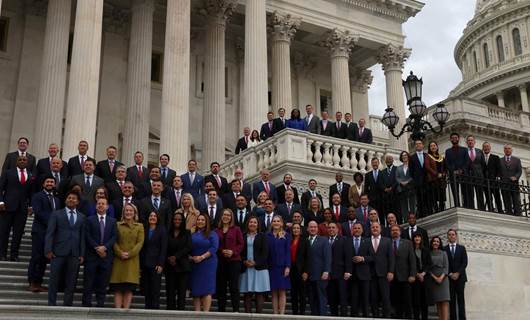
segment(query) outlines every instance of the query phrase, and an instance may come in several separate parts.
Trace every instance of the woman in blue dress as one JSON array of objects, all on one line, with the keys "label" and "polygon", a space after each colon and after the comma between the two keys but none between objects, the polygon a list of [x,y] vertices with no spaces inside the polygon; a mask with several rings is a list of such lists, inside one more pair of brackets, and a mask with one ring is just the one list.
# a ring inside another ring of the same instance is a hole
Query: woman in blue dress
[{"label": "woman in blue dress", "polygon": [[211,306],[212,296],[216,290],[216,286],[217,252],[219,244],[218,235],[210,230],[210,224],[208,215],[201,214],[197,217],[196,224],[196,230],[192,236],[192,248],[190,260],[192,261],[192,270],[190,280],[190,287],[195,311],[203,311],[208,312]]},{"label": "woman in blue dress", "polygon": [[256,307],[256,313],[262,313],[265,294],[270,291],[270,285],[268,267],[267,263],[268,257],[268,253],[267,238],[265,234],[259,232],[259,219],[253,215],[247,220],[246,227],[247,232],[244,236],[243,242],[244,246],[241,256],[243,263],[243,267],[240,282],[240,292],[244,294],[244,308],[246,313],[251,313],[253,296],[255,295]]},{"label": "woman in blue dress", "polygon": [[286,290],[291,288],[289,273],[290,273],[291,259],[290,249],[291,243],[291,236],[285,232],[283,220],[281,216],[277,215],[273,217],[271,224],[271,232],[267,233],[267,242],[269,250],[268,261],[270,284],[272,295],[273,314],[285,314],[286,298]]},{"label": "woman in blue dress", "polygon": [[300,115],[300,110],[296,108],[294,108],[291,112],[291,117],[288,121],[287,119],[286,127],[289,128],[305,131],[307,131],[307,125],[306,121],[303,120]]}]

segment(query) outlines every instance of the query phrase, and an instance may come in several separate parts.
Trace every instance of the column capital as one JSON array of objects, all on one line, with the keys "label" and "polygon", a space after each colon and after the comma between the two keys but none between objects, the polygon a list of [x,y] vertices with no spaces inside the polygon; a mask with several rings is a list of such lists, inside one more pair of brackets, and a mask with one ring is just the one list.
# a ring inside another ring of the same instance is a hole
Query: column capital
[{"label": "column capital", "polygon": [[350,79],[352,88],[356,91],[362,93],[366,93],[373,81],[372,71],[366,69],[360,68],[350,69]]},{"label": "column capital", "polygon": [[397,46],[392,44],[388,44],[380,49],[377,58],[378,62],[382,64],[383,71],[399,70],[401,72],[404,66],[404,62],[410,57],[411,53],[411,49],[405,48],[402,46]]},{"label": "column capital", "polygon": [[301,17],[295,17],[289,14],[284,14],[274,11],[268,18],[267,24],[267,28],[272,37],[272,41],[283,41],[290,42],[294,37],[301,23],[302,19]]},{"label": "column capital", "polygon": [[525,83],[523,84],[521,84],[517,85],[517,88],[521,91],[526,90],[527,88],[527,84]]},{"label": "column capital", "polygon": [[353,35],[350,31],[346,30],[342,30],[335,28],[327,33],[326,37],[323,41],[319,42],[319,45],[328,48],[330,52],[332,58],[337,57],[344,57],[349,58],[349,55],[353,47],[359,40],[359,35]]},{"label": "column capital", "polygon": [[231,17],[237,6],[237,0],[206,0],[204,7],[200,12],[204,15],[212,19],[217,23],[225,25],[226,23]]}]

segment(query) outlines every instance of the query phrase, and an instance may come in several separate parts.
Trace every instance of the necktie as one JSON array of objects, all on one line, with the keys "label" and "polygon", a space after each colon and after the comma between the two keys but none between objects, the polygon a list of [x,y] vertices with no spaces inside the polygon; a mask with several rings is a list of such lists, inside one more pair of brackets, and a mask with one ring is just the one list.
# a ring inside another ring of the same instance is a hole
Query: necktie
[{"label": "necktie", "polygon": [[376,238],[374,238],[374,241],[373,246],[374,252],[377,252],[379,244],[379,240],[376,236]]},{"label": "necktie", "polygon": [[56,209],[54,198],[52,193],[48,193],[48,197],[50,204],[50,205],[53,210],[57,210]]},{"label": "necktie", "polygon": [[340,127],[340,122],[337,122],[337,128],[339,131]]},{"label": "necktie", "polygon": [[114,160],[109,160],[109,167],[111,172],[113,171],[114,167]]},{"label": "necktie", "polygon": [[103,244],[104,242],[104,237],[105,223],[104,218],[105,217],[101,216],[99,221],[100,235],[100,244]]},{"label": "necktie", "polygon": [[90,189],[91,185],[90,177],[88,176],[86,176],[85,187],[88,189],[86,190]]},{"label": "necktie", "polygon": [[289,216],[291,214],[292,204],[288,204],[288,210]]},{"label": "necktie", "polygon": [[167,178],[167,168],[163,168],[162,170],[162,174],[164,178]]},{"label": "necktie", "polygon": [[455,246],[453,243],[451,246],[451,254],[453,258],[455,254]]},{"label": "necktie", "polygon": [[70,226],[72,226],[73,227],[75,223],[74,213],[76,213],[72,210],[70,210],[69,213],[70,214],[69,218],[69,222]]},{"label": "necktie", "polygon": [[272,128],[272,123],[270,122],[268,123],[269,129],[270,131]]},{"label": "necktie", "polygon": [[424,163],[424,158],[422,153],[417,153],[418,158],[420,163],[420,165],[423,169]]},{"label": "necktie", "polygon": [[330,237],[329,242],[330,245],[332,245],[334,241],[334,237]]},{"label": "necktie", "polygon": [[158,211],[159,207],[159,200],[156,196],[154,199],[153,197],[153,204],[154,206]]},{"label": "necktie", "polygon": [[269,228],[270,224],[270,215],[267,215],[266,226],[267,230]]},{"label": "necktie", "polygon": [[137,166],[138,174],[138,175],[141,179],[143,176],[143,171],[141,166]]},{"label": "necktie", "polygon": [[376,170],[374,170],[374,176],[373,174],[374,178],[374,181],[377,182],[378,175],[378,171]]},{"label": "necktie", "polygon": [[311,196],[314,197],[316,196],[314,191],[311,191]]},{"label": "necktie", "polygon": [[363,207],[363,217],[365,223],[367,220],[367,211],[366,207]]},{"label": "necktie", "polygon": [[339,206],[335,206],[335,214],[336,222],[338,222],[340,217],[340,211]]},{"label": "necktie", "polygon": [[341,183],[337,183],[337,189],[339,193],[342,193],[342,184]]},{"label": "necktie", "polygon": [[81,166],[83,169],[85,161],[85,156],[81,156]]},{"label": "necktie", "polygon": [[210,206],[209,214],[210,216],[210,218],[213,222],[214,217],[215,219],[214,207],[212,206]]},{"label": "necktie", "polygon": [[130,198],[125,198],[125,203],[128,203],[126,204],[130,203]]},{"label": "necktie", "polygon": [[355,250],[356,254],[358,254],[359,248],[359,239],[357,238],[355,238],[354,243]]},{"label": "necktie", "polygon": [[219,189],[222,185],[220,177],[217,175],[215,175],[216,180],[219,187]]},{"label": "necktie", "polygon": [[265,190],[267,194],[271,194],[270,193],[269,183],[268,182],[264,182],[264,184]]},{"label": "necktie", "polygon": [[176,200],[177,204],[180,203],[180,190],[176,190]]},{"label": "necktie", "polygon": [[239,223],[242,224],[243,224],[243,210],[239,210]]},{"label": "necktie", "polygon": [[23,185],[25,185],[26,181],[26,176],[24,170],[25,169],[20,169],[20,183]]},{"label": "necktie", "polygon": [[489,158],[489,154],[487,154],[485,158],[485,162],[487,166],[488,164]]},{"label": "necktie", "polygon": [[60,183],[60,175],[56,172],[54,172],[54,176],[56,183]]},{"label": "necktie", "polygon": [[193,186],[195,175],[194,177],[194,173],[191,173],[189,174],[190,178],[190,182]]},{"label": "necktie", "polygon": [[312,246],[315,240],[315,236],[311,236],[313,237],[310,237],[310,245]]},{"label": "necktie", "polygon": [[393,252],[395,256],[397,253],[397,240],[394,240],[393,243]]},{"label": "necktie", "polygon": [[359,128],[359,136],[362,136],[363,132],[363,131],[362,127],[360,130]]},{"label": "necktie", "polygon": [[508,162],[509,163],[511,159],[511,157],[509,156],[507,157],[506,158],[506,162]]},{"label": "necktie", "polygon": [[474,148],[471,148],[470,151],[470,157],[471,161],[474,161],[475,159],[475,153]]}]

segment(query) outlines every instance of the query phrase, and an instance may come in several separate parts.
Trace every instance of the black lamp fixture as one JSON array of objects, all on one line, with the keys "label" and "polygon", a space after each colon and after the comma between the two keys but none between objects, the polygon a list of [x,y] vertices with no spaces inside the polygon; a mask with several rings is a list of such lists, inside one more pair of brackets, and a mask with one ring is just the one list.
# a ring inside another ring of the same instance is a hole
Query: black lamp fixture
[{"label": "black lamp fixture", "polygon": [[411,137],[413,141],[418,140],[423,140],[425,137],[425,131],[430,130],[435,133],[440,133],[450,116],[444,104],[437,104],[436,108],[433,114],[433,118],[438,124],[440,128],[436,129],[428,121],[424,119],[427,113],[427,107],[422,100],[422,87],[423,83],[422,78],[418,79],[411,70],[410,74],[403,83],[404,90],[409,108],[410,114],[399,133],[395,134],[395,128],[399,121],[399,117],[390,106],[386,109],[381,122],[388,128],[393,136],[397,138],[401,137],[406,132],[411,132]]}]

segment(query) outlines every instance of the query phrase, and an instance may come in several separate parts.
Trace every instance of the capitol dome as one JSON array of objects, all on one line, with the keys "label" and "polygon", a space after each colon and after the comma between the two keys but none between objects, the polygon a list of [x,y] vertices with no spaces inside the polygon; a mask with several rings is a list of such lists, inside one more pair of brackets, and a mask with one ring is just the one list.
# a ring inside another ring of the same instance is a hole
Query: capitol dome
[{"label": "capitol dome", "polygon": [[469,22],[455,48],[454,55],[456,62],[462,73],[463,80],[451,93],[451,97],[461,96],[476,99],[510,109],[528,112],[527,84],[530,78],[530,48],[528,40],[530,32],[530,0],[477,0],[475,14]]}]

